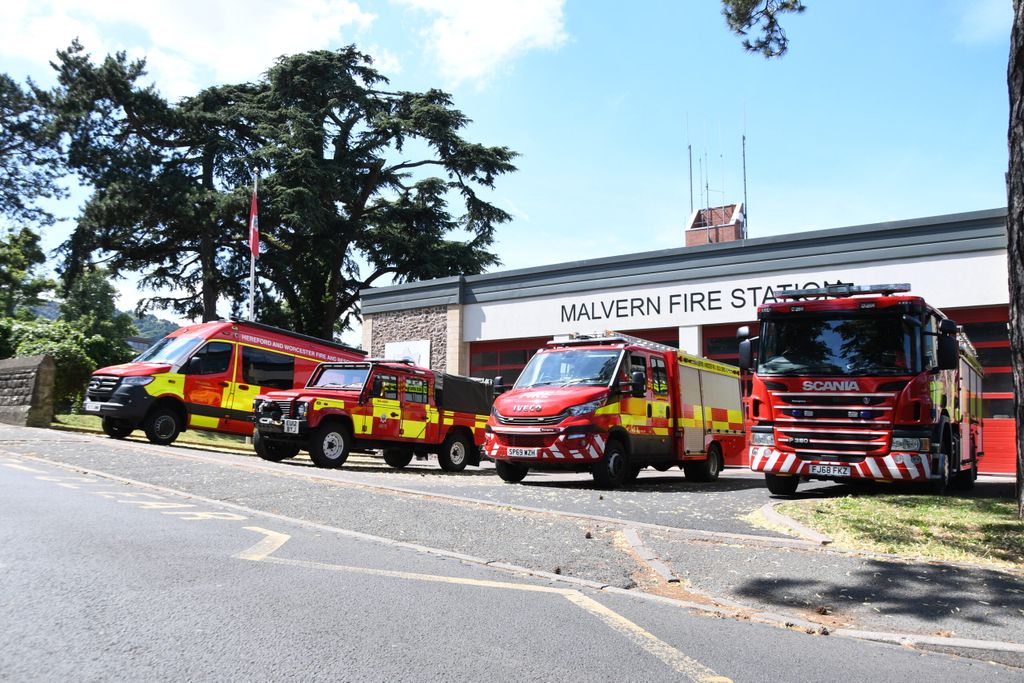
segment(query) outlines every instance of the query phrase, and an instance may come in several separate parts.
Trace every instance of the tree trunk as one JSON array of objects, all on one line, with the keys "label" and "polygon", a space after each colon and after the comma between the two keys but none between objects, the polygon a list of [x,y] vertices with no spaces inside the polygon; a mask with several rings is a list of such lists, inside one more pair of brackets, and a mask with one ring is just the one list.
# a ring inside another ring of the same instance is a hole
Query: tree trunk
[{"label": "tree trunk", "polygon": [[[211,224],[213,220],[212,211],[203,213],[203,223],[199,247],[199,255],[202,281],[201,288],[203,322],[218,320],[217,307],[219,295],[216,273],[216,259],[217,241],[214,236],[216,228]],[[203,189],[210,193],[204,198],[204,202],[215,193],[214,178],[214,155],[210,148],[206,147],[203,153],[201,182]]]},{"label": "tree trunk", "polygon": [[1008,73],[1008,88],[1010,108],[1008,137],[1009,151],[1009,168],[1007,176],[1008,208],[1008,254],[1010,345],[1015,390],[1016,456],[1017,469],[1016,488],[1019,518],[1024,519],[1024,401],[1020,398],[1024,386],[1024,309],[1024,224],[1024,0],[1014,0],[1014,20],[1011,37]]}]

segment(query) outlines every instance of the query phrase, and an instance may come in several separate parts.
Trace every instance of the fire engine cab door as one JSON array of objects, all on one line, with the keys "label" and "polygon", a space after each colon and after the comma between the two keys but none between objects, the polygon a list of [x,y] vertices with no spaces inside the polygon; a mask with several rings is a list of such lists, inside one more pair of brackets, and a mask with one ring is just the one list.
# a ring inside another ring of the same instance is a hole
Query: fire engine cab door
[{"label": "fire engine cab door", "polygon": [[[429,381],[424,377],[418,377],[406,376],[403,383],[403,393],[400,436],[406,439],[423,440],[427,439],[427,427],[429,420],[429,393],[431,389]],[[436,410],[433,415],[436,419]]]},{"label": "fire engine cab door", "polygon": [[227,414],[226,410],[231,398],[232,385],[231,381],[231,371],[235,345],[229,342],[211,341],[202,346],[186,363],[181,369],[184,376],[184,386],[183,397],[188,414],[188,424],[190,428],[217,430],[223,427]]},{"label": "fire engine cab door", "polygon": [[657,450],[649,413],[651,412],[653,395],[652,386],[652,378],[648,355],[637,351],[629,351],[629,377],[638,372],[643,372],[645,379],[645,392],[643,397],[639,398],[630,396],[622,401],[620,418],[623,426],[630,435],[631,449],[634,456],[645,458]]},{"label": "fire engine cab door", "polygon": [[401,425],[402,411],[399,396],[399,378],[397,374],[384,372],[373,375],[369,380],[371,382],[370,401],[373,413],[367,438],[393,440],[399,438]]}]

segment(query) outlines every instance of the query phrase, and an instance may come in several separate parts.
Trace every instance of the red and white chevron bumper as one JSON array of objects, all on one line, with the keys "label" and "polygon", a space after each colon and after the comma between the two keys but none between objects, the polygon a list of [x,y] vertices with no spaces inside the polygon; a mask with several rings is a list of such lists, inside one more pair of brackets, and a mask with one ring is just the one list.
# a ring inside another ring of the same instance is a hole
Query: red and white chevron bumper
[{"label": "red and white chevron bumper", "polygon": [[484,451],[487,457],[496,460],[508,460],[522,463],[551,464],[569,464],[575,462],[590,462],[600,460],[604,455],[604,450],[607,439],[605,435],[598,433],[581,434],[577,433],[541,433],[534,431],[504,431],[487,433],[484,444]]},{"label": "red and white chevron bumper", "polygon": [[[769,446],[751,446],[750,451],[750,470],[776,474],[788,474],[804,476],[827,476],[819,472],[812,472],[812,465],[817,470],[822,466],[849,468],[849,478],[857,478],[884,481],[926,481],[933,478],[931,464],[929,455],[920,453],[892,452],[883,456],[866,456],[862,462],[840,462],[824,458],[809,460],[799,458],[796,453],[779,451]],[[847,478],[845,475],[836,478]]]}]

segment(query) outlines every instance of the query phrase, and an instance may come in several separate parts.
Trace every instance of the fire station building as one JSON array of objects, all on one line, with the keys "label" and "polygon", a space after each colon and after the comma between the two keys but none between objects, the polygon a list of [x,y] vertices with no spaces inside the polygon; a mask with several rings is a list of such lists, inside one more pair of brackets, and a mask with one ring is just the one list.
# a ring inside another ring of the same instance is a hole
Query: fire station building
[{"label": "fire station building", "polygon": [[613,330],[672,345],[691,353],[735,364],[737,356],[736,327],[747,324],[756,335],[756,308],[782,290],[823,286],[842,282],[855,284],[910,283],[911,290],[963,326],[984,365],[985,453],[982,472],[1015,472],[1012,376],[1008,337],[1007,210],[998,209],[747,239],[741,204],[693,212],[685,232],[686,247],[478,275],[454,277],[362,290],[363,346],[372,356],[409,355],[437,370],[514,381],[533,353],[555,335]]}]

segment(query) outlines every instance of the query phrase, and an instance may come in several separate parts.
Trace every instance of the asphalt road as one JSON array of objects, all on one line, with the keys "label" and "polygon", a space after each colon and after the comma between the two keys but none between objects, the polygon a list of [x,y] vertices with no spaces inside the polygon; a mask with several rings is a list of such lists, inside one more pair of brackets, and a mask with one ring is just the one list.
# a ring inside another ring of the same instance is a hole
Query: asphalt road
[{"label": "asphalt road", "polygon": [[[254,472],[239,467],[231,471],[240,485],[235,500],[253,505],[250,509],[103,476],[87,475],[28,454],[45,450],[51,460],[62,442],[65,456],[107,458],[108,465],[150,464],[164,478],[180,477],[193,489],[207,479],[214,488],[226,486],[217,465],[154,457],[146,450],[83,437],[69,440],[33,438],[47,433],[0,431],[0,680],[216,679],[415,680],[730,680],[741,681],[844,680],[1019,680],[1020,672],[988,663],[852,639],[821,636],[737,620],[712,618],[625,592],[600,591],[524,576],[304,522],[279,510],[291,499],[303,500],[320,482],[277,477],[288,485],[275,490],[262,480],[256,486],[240,486]],[[495,533],[489,512],[477,515],[472,535],[482,543]],[[377,509],[390,508],[400,497],[377,494]],[[451,504],[427,499],[427,506]]]}]

